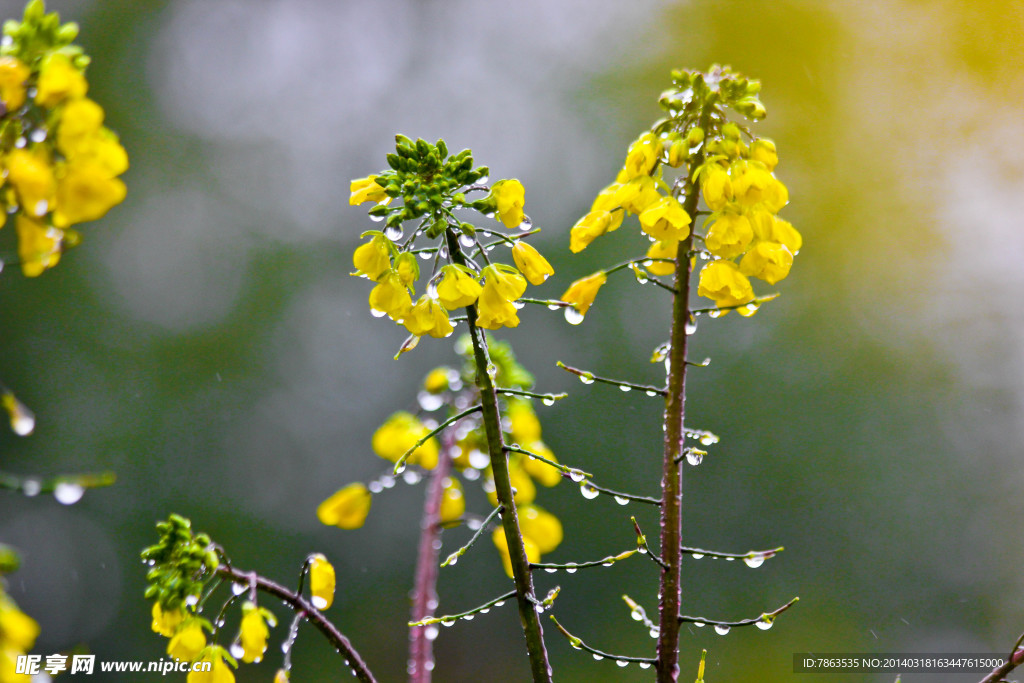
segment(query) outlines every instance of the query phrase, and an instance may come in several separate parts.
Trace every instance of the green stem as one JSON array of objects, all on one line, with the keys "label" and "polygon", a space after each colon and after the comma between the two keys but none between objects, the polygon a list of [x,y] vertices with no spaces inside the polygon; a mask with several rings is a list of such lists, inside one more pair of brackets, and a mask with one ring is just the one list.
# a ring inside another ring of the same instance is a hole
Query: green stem
[{"label": "green stem", "polygon": [[[493,366],[489,357],[487,342],[483,330],[476,325],[477,315],[475,307],[467,306],[467,321],[473,345],[476,370],[475,380],[481,396],[482,414],[498,504],[504,509],[501,515],[512,568],[520,617],[526,641],[533,680],[537,683],[550,683],[551,670],[543,638],[543,634],[537,610],[538,601],[535,595],[531,573],[520,528],[509,474],[507,453],[503,438],[496,391],[493,378],[487,370]],[[452,261],[458,265],[465,265],[465,258],[454,232],[449,229],[445,233]]]},{"label": "green stem", "polygon": [[[661,512],[660,547],[663,570],[661,574],[659,613],[659,634],[655,667],[658,683],[675,683],[678,679],[678,651],[680,624],[679,619],[681,600],[682,468],[677,458],[684,445],[685,390],[687,339],[686,326],[690,318],[689,303],[691,260],[684,257],[677,259],[675,277],[670,340],[670,362],[664,418],[664,440]],[[683,189],[684,199],[683,207],[689,216],[695,215],[700,195],[699,183],[692,177],[692,173],[703,161],[703,146],[691,156]],[[692,234],[679,245],[679,253],[686,254],[691,250]],[[709,110],[705,108],[699,125],[706,130]]]}]

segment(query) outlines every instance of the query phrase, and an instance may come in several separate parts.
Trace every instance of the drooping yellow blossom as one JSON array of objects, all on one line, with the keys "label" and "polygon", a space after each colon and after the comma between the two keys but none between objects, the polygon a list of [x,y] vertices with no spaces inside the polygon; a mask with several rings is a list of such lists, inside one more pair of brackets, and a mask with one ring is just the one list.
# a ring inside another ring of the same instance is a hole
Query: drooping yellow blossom
[{"label": "drooping yellow blossom", "polygon": [[42,63],[35,99],[36,103],[47,108],[53,108],[64,100],[84,97],[88,89],[88,85],[81,71],[73,65],[69,57],[61,53],[51,53]]},{"label": "drooping yellow blossom", "polygon": [[744,164],[733,169],[733,188],[736,200],[745,207],[752,207],[766,200],[769,188],[775,181],[771,174],[762,167],[755,164]]},{"label": "drooping yellow blossom", "polygon": [[767,208],[774,213],[777,213],[788,204],[789,199],[788,190],[785,185],[775,178],[773,176],[765,192],[764,203]]},{"label": "drooping yellow blossom", "polygon": [[451,310],[471,305],[476,302],[481,292],[482,287],[477,280],[475,274],[469,268],[459,265],[447,265],[441,268],[442,278],[437,287],[438,299],[446,309]]},{"label": "drooping yellow blossom", "polygon": [[39,633],[39,627],[36,621],[21,611],[12,600],[0,591],[0,644],[6,649],[16,650],[23,654],[32,648]]},{"label": "drooping yellow blossom", "polygon": [[354,529],[362,527],[370,509],[372,500],[372,496],[362,483],[353,483],[339,490],[319,505],[317,509],[317,515],[321,523],[330,526],[336,526],[342,529]]},{"label": "drooping yellow blossom", "polygon": [[407,252],[403,252],[395,259],[394,268],[398,275],[401,282],[408,287],[412,288],[414,284],[419,278],[419,265],[414,254]]},{"label": "drooping yellow blossom", "polygon": [[711,226],[705,238],[705,245],[712,254],[724,258],[733,258],[744,253],[755,236],[750,222],[746,216],[729,212],[720,215]]},{"label": "drooping yellow blossom", "polygon": [[[662,240],[652,244],[646,253],[647,257],[653,259],[674,259],[677,257],[679,241],[675,240]],[[674,274],[676,267],[674,263],[656,261],[646,266],[647,271],[654,275],[662,276]]]},{"label": "drooping yellow blossom", "polygon": [[[580,218],[570,231],[570,249],[574,254],[583,250],[598,237],[612,230],[613,214],[607,211],[597,210],[589,213]],[[621,210],[619,214],[621,224]]]},{"label": "drooping yellow blossom", "polygon": [[485,329],[494,330],[504,327],[516,328],[519,323],[518,310],[512,302],[504,298],[493,288],[489,288],[485,286],[477,302],[478,317],[476,322],[477,326]]},{"label": "drooping yellow blossom", "polygon": [[631,180],[639,176],[650,175],[658,160],[662,147],[660,139],[652,133],[648,132],[643,134],[630,145],[623,169],[624,180]]},{"label": "drooping yellow blossom", "polygon": [[370,241],[359,246],[353,254],[353,263],[357,272],[353,275],[365,275],[372,280],[376,280],[391,268],[390,249],[390,240],[383,235],[375,235]]},{"label": "drooping yellow blossom", "polygon": [[506,414],[510,423],[510,431],[513,441],[523,445],[537,441],[541,438],[541,425],[529,401],[520,399],[509,399]]},{"label": "drooping yellow blossom", "polygon": [[170,640],[167,649],[168,656],[185,661],[193,661],[206,646],[207,641],[199,620],[194,620],[181,626]]},{"label": "drooping yellow blossom", "polygon": [[95,135],[101,128],[104,118],[104,112],[101,106],[89,98],[84,97],[68,101],[62,110],[56,138],[58,148],[66,155],[72,154],[74,150],[82,140]]},{"label": "drooping yellow blossom", "polygon": [[224,661],[223,652],[219,647],[214,646],[205,650],[201,662],[211,662],[212,666],[210,671],[203,671],[194,669],[187,675],[187,683],[235,683],[235,677],[229,665]]},{"label": "drooping yellow blossom", "polygon": [[533,246],[522,240],[518,240],[512,249],[512,254],[515,264],[530,283],[536,286],[542,284],[550,275],[554,274],[553,268],[550,264]]},{"label": "drooping yellow blossom", "polygon": [[418,300],[404,320],[404,325],[410,333],[417,336],[428,335],[437,338],[443,338],[452,334],[453,329],[447,313],[438,300],[429,297],[425,295]]},{"label": "drooping yellow blossom", "polygon": [[496,203],[496,218],[507,228],[514,228],[520,225],[524,219],[523,209],[525,202],[525,193],[524,188],[520,181],[516,179],[498,180],[492,187],[492,195]]},{"label": "drooping yellow blossom", "polygon": [[64,148],[59,147],[70,164],[95,164],[106,178],[111,178],[125,172],[129,166],[128,156],[115,134],[104,126],[92,134],[66,140]]},{"label": "drooping yellow blossom", "polygon": [[607,277],[604,271],[599,271],[573,282],[562,296],[561,300],[572,304],[574,309],[581,315],[585,315],[593,303],[599,289],[606,282]]},{"label": "drooping yellow blossom", "polygon": [[412,307],[412,300],[407,288],[401,281],[395,270],[390,270],[378,277],[378,283],[371,291],[369,297],[369,305],[371,310],[386,314],[396,321],[401,321],[408,315]]},{"label": "drooping yellow blossom", "polygon": [[377,203],[386,202],[389,198],[383,187],[379,185],[376,181],[377,176],[371,175],[364,178],[353,179],[350,184],[350,205],[357,205],[369,201]]},{"label": "drooping yellow blossom", "polygon": [[333,566],[324,555],[317,553],[310,558],[309,571],[311,601],[316,608],[320,610],[328,609],[333,603],[336,587],[336,574]]},{"label": "drooping yellow blossom", "polygon": [[618,193],[617,199],[627,212],[638,214],[660,199],[661,195],[658,193],[654,179],[648,176],[639,176],[622,185]]},{"label": "drooping yellow blossom", "polygon": [[763,164],[768,172],[773,171],[778,162],[778,157],[775,145],[772,140],[765,138],[761,138],[754,141],[751,145],[749,151],[750,158]]},{"label": "drooping yellow blossom", "polygon": [[558,518],[546,511],[534,505],[525,505],[519,508],[519,516],[520,526],[523,536],[533,541],[537,548],[538,552],[542,555],[552,552],[561,542],[563,538],[563,528]]},{"label": "drooping yellow blossom", "polygon": [[717,260],[705,265],[700,274],[698,288],[698,295],[715,300],[716,305],[723,307],[740,305],[751,301],[754,297],[752,288],[749,281],[742,273],[737,265],[731,261],[723,260]]},{"label": "drooping yellow blossom", "polygon": [[56,226],[63,227],[100,218],[111,208],[124,200],[127,190],[123,181],[111,175],[101,164],[89,161],[75,161],[60,166],[58,170],[56,204],[54,208],[53,221]]},{"label": "drooping yellow blossom", "polygon": [[[377,455],[395,463],[411,448],[431,431],[417,418],[408,412],[401,411],[393,414],[377,429],[372,438],[372,448]],[[436,438],[432,437],[414,450],[408,461],[411,464],[420,466],[426,469],[433,469],[437,464],[439,445]]]},{"label": "drooping yellow blossom", "polygon": [[30,69],[17,58],[10,56],[2,56],[0,60],[0,98],[8,112],[19,108],[24,104],[26,97],[26,88],[25,84],[30,74]]},{"label": "drooping yellow blossom", "polygon": [[795,256],[800,250],[802,246],[802,236],[788,221],[775,217],[773,222],[771,239],[782,244]]},{"label": "drooping yellow blossom", "polygon": [[686,238],[689,234],[690,217],[679,203],[673,197],[663,197],[649,206],[639,214],[639,220],[643,231],[657,240],[681,240]]},{"label": "drooping yellow blossom", "polygon": [[43,216],[51,209],[56,193],[56,181],[53,167],[45,150],[40,147],[33,150],[23,149],[14,149],[8,155],[5,163],[8,171],[8,180],[16,191],[18,200],[25,213],[34,216]]},{"label": "drooping yellow blossom", "polygon": [[251,602],[246,601],[242,608],[243,615],[240,626],[239,641],[243,651],[242,660],[247,663],[260,662],[267,648],[267,640],[269,636],[268,624],[272,626],[276,625],[276,619],[273,614],[264,608],[260,608]]},{"label": "drooping yellow blossom", "polygon": [[159,602],[155,602],[152,608],[152,620],[151,629],[155,632],[169,638],[173,636],[178,627],[184,619],[184,615],[180,609],[165,611],[161,608]]},{"label": "drooping yellow blossom", "polygon": [[722,211],[734,197],[733,186],[729,174],[721,168],[716,168],[704,174],[702,190],[705,202],[712,211]]},{"label": "drooping yellow blossom", "polygon": [[35,277],[41,274],[45,269],[55,266],[60,261],[62,232],[59,230],[48,226],[42,222],[19,213],[16,218],[16,229],[18,236],[18,251],[23,273],[28,277]]},{"label": "drooping yellow blossom", "polygon": [[462,487],[458,479],[454,477],[446,477],[444,483],[440,508],[439,520],[441,524],[445,524],[457,521],[461,518],[465,511],[465,499]]},{"label": "drooping yellow blossom", "polygon": [[751,250],[746,253],[740,263],[740,270],[744,275],[757,277],[772,285],[788,276],[793,260],[793,255],[783,244],[762,241],[757,243]]},{"label": "drooping yellow blossom", "polygon": [[491,289],[502,298],[511,301],[516,301],[526,290],[526,279],[514,268],[505,264],[492,264],[484,268],[481,273],[484,280],[484,290]]},{"label": "drooping yellow blossom", "polygon": [[611,224],[606,228],[606,232],[612,232],[621,226],[624,217],[625,211],[622,207],[621,201],[623,193],[623,184],[619,183],[614,183],[600,191],[591,206],[591,212],[604,211],[611,213]]},{"label": "drooping yellow blossom", "polygon": [[[505,536],[503,528],[499,526],[492,534],[492,540],[502,559],[503,565],[507,575],[511,578],[513,577],[513,572],[507,540]],[[534,541],[524,536],[523,543],[528,562],[533,563],[540,561],[541,555]]]},{"label": "drooping yellow blossom", "polygon": [[[552,487],[561,482],[563,478],[560,470],[540,460],[525,455],[521,461],[521,468],[540,484],[547,487]],[[531,443],[524,444],[524,448],[553,462],[558,462],[557,458],[547,445],[540,441],[535,441]]]}]

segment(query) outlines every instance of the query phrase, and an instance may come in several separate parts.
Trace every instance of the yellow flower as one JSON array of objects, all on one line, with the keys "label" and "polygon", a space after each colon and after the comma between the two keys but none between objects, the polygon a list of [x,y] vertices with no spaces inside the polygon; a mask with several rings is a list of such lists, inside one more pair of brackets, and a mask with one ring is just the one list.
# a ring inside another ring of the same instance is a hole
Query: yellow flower
[{"label": "yellow flower", "polygon": [[524,219],[523,209],[525,201],[524,187],[518,179],[508,179],[498,181],[493,185],[491,193],[496,203],[496,218],[507,228],[514,228],[520,225]]},{"label": "yellow flower", "polygon": [[428,334],[433,337],[438,338],[446,337],[452,334],[453,330],[446,311],[437,300],[424,295],[417,302],[406,317],[403,324],[410,333],[417,336]]},{"label": "yellow flower", "polygon": [[660,139],[652,133],[648,132],[642,135],[631,144],[628,151],[623,170],[625,180],[630,180],[639,176],[648,176],[653,171],[663,146]]},{"label": "yellow flower", "polygon": [[74,149],[81,140],[97,133],[101,128],[104,118],[104,112],[101,106],[92,100],[84,97],[68,101],[62,110],[56,137],[58,148],[66,155]]},{"label": "yellow flower", "polygon": [[424,380],[423,386],[426,391],[432,394],[439,394],[449,389],[451,368],[441,366],[430,371]]},{"label": "yellow flower", "polygon": [[350,184],[350,205],[357,205],[369,201],[377,203],[386,203],[390,200],[383,187],[376,182],[377,176],[371,175],[366,177],[352,180]]},{"label": "yellow flower", "polygon": [[516,301],[526,290],[526,279],[514,268],[505,264],[492,264],[484,268],[481,274],[484,279],[484,290],[491,288],[502,298],[509,301]]},{"label": "yellow flower", "polygon": [[372,500],[372,496],[362,483],[354,483],[339,490],[319,505],[317,509],[317,516],[322,523],[329,526],[336,526],[342,529],[356,529],[362,527],[370,509]]},{"label": "yellow flower", "polygon": [[333,603],[336,586],[336,574],[333,566],[324,555],[317,553],[310,558],[309,570],[311,601],[317,609],[324,610],[330,607]]},{"label": "yellow flower", "polygon": [[35,277],[41,274],[45,269],[55,266],[60,261],[62,234],[60,230],[50,227],[42,222],[18,213],[16,220],[16,229],[18,237],[18,251],[24,275],[28,277]]},{"label": "yellow flower", "polygon": [[109,209],[123,201],[126,195],[126,186],[120,179],[111,176],[107,170],[96,162],[76,161],[61,166],[58,175],[56,197],[53,219],[54,224],[61,227],[101,218]]},{"label": "yellow flower", "polygon": [[[523,470],[543,486],[550,487],[554,486],[561,482],[563,478],[560,470],[540,460],[525,455],[520,462]],[[525,449],[542,456],[553,462],[559,462],[554,454],[541,440],[523,445]]]},{"label": "yellow flower", "polygon": [[407,288],[401,281],[398,275],[393,269],[380,276],[377,284],[371,291],[369,297],[369,305],[372,311],[376,311],[382,314],[386,314],[396,321],[401,321],[408,315],[412,307],[412,300]]},{"label": "yellow flower", "polygon": [[200,661],[204,662],[208,661],[212,663],[212,667],[210,671],[201,671],[193,669],[187,676],[187,683],[235,683],[235,677],[229,666],[223,659],[223,651],[219,648],[207,648],[206,653]]},{"label": "yellow flower", "polygon": [[372,280],[376,280],[391,268],[390,249],[390,240],[383,235],[375,235],[370,241],[357,247],[353,255],[353,263],[357,271],[354,275],[365,275]]},{"label": "yellow flower", "polygon": [[789,199],[788,190],[785,185],[772,176],[764,193],[764,203],[767,208],[774,213],[778,212],[788,203]]},{"label": "yellow flower", "polygon": [[789,222],[776,217],[773,222],[772,231],[772,240],[782,244],[795,256],[800,250],[802,246],[802,236]]},{"label": "yellow flower", "polygon": [[600,287],[606,282],[607,277],[604,271],[600,271],[574,281],[562,296],[561,300],[571,304],[579,314],[585,315],[592,304]]},{"label": "yellow flower", "polygon": [[243,615],[240,626],[239,640],[243,650],[242,660],[247,663],[260,662],[267,647],[267,641],[269,634],[268,623],[272,626],[276,625],[276,620],[270,612],[264,608],[260,608],[250,602],[245,602],[242,607]]},{"label": "yellow flower", "polygon": [[60,53],[53,53],[43,60],[35,98],[36,103],[47,108],[52,108],[66,99],[82,98],[86,93],[88,86],[84,76],[71,62],[68,56]]},{"label": "yellow flower", "polygon": [[773,171],[778,162],[778,158],[776,148],[774,142],[769,139],[763,138],[755,140],[751,145],[749,153],[750,158],[763,164],[768,172]]},{"label": "yellow flower", "polygon": [[176,609],[165,612],[157,601],[152,608],[152,620],[151,629],[155,632],[169,638],[173,636],[177,628],[185,617],[180,609]]},{"label": "yellow flower", "polygon": [[445,308],[449,310],[468,306],[476,302],[483,287],[477,282],[475,273],[465,266],[457,265],[446,265],[441,269],[442,278],[437,287],[438,299]]},{"label": "yellow flower", "polygon": [[793,262],[793,255],[783,244],[762,241],[752,248],[743,258],[740,263],[740,270],[744,275],[757,277],[773,285],[788,275]]},{"label": "yellow flower", "polygon": [[742,273],[737,265],[731,261],[717,260],[707,264],[700,273],[698,288],[698,295],[714,300],[718,307],[735,306],[749,302],[754,298],[752,288],[749,281]]},{"label": "yellow flower", "polygon": [[9,56],[0,57],[0,97],[7,111],[12,111],[24,105],[26,95],[25,83],[30,74],[30,69],[15,57]]},{"label": "yellow flower", "polygon": [[105,127],[100,127],[97,131],[88,135],[66,140],[61,150],[69,162],[78,163],[91,162],[100,168],[106,177],[114,177],[126,171],[129,166],[127,154],[114,133]]},{"label": "yellow flower", "polygon": [[549,262],[531,245],[522,240],[518,240],[512,249],[512,254],[515,264],[530,283],[536,286],[542,284],[554,271]]},{"label": "yellow flower", "polygon": [[419,266],[414,254],[406,252],[399,255],[395,260],[394,268],[398,275],[401,282],[408,287],[413,288],[413,284],[419,279]]},{"label": "yellow flower", "polygon": [[631,180],[623,185],[617,194],[617,199],[622,207],[632,213],[638,214],[660,199],[661,195],[657,192],[655,180],[648,176],[641,176]]},{"label": "yellow flower", "polygon": [[[652,244],[647,251],[646,256],[652,259],[674,259],[677,257],[679,241],[675,240],[662,240]],[[674,274],[676,268],[676,264],[672,263],[658,261],[646,266],[647,271],[654,275],[662,276]]]},{"label": "yellow flower", "polygon": [[484,329],[495,330],[504,327],[514,328],[519,325],[518,310],[511,302],[500,295],[495,288],[485,286],[477,302],[478,317],[476,322],[477,326]]},{"label": "yellow flower", "polygon": [[519,510],[519,516],[520,528],[524,537],[528,538],[534,542],[540,555],[552,552],[561,542],[563,538],[563,528],[557,517],[534,505],[523,505]]},{"label": "yellow flower", "polygon": [[510,423],[510,432],[514,441],[520,444],[525,444],[537,441],[541,438],[541,425],[529,401],[518,399],[509,399],[506,414]]},{"label": "yellow flower", "polygon": [[712,224],[705,238],[705,244],[709,251],[717,256],[724,258],[732,258],[745,252],[753,239],[754,233],[750,222],[746,216],[733,213],[726,213],[719,216],[717,220]]},{"label": "yellow flower", "polygon": [[[600,210],[594,210],[582,217],[573,227],[570,232],[570,249],[574,254],[583,250],[598,237],[615,229],[611,227],[614,223],[614,215],[608,211]],[[622,211],[618,211],[619,223],[621,223]]]},{"label": "yellow flower", "polygon": [[[419,419],[407,412],[400,411],[393,414],[377,429],[372,438],[372,448],[377,455],[395,463],[411,448],[430,431]],[[433,469],[437,464],[439,445],[436,438],[432,437],[414,450],[408,461],[411,464],[420,466],[426,469]]]},{"label": "yellow flower", "polygon": [[206,646],[207,641],[199,621],[194,620],[179,628],[169,642],[167,649],[168,656],[185,661],[193,661]]},{"label": "yellow flower", "polygon": [[273,683],[289,683],[290,679],[290,675],[286,670],[282,669],[278,669],[275,674],[273,681]]},{"label": "yellow flower", "polygon": [[733,188],[736,200],[748,208],[767,200],[770,187],[773,183],[777,183],[770,173],[763,168],[753,164],[745,164],[734,168],[734,172],[738,170],[738,174],[733,181]]},{"label": "yellow flower", "polygon": [[26,652],[32,648],[39,633],[39,627],[36,621],[24,613],[10,600],[0,592],[0,645],[24,652]]},{"label": "yellow flower", "polygon": [[640,213],[639,220],[643,231],[655,239],[662,240],[670,239],[677,240],[685,239],[689,234],[690,217],[679,203],[673,197],[662,197]]},{"label": "yellow flower", "polygon": [[456,477],[447,477],[444,482],[444,486],[440,508],[439,520],[441,524],[451,523],[460,519],[465,511],[465,499],[461,485]]},{"label": "yellow flower", "polygon": [[[513,572],[507,540],[502,527],[498,527],[492,534],[492,540],[500,555],[507,575],[511,578],[513,577]],[[531,563],[539,562],[541,555],[534,541],[524,536],[523,541],[527,561]]]},{"label": "yellow flower", "polygon": [[704,174],[702,190],[705,202],[712,211],[722,211],[734,197],[732,182],[728,173],[720,168],[716,168]]},{"label": "yellow flower", "polygon": [[15,149],[11,151],[6,160],[9,182],[16,190],[19,202],[26,214],[34,216],[44,216],[50,209],[55,197],[56,185],[53,168],[46,153],[41,148],[31,151],[24,149]]}]

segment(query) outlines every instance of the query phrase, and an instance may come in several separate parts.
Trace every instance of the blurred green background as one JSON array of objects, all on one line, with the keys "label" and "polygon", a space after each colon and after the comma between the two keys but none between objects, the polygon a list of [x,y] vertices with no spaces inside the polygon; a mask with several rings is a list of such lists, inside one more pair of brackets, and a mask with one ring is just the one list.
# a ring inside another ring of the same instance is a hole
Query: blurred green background
[{"label": "blurred green background", "polygon": [[[895,675],[795,676],[793,652],[1003,652],[1023,627],[1021,445],[1024,434],[1024,229],[1024,124],[1021,119],[1024,7],[997,2],[785,2],[525,0],[521,2],[82,0],[48,4],[81,25],[92,90],[132,157],[127,201],[84,230],[84,243],[51,271],[29,282],[11,266],[0,275],[0,375],[38,415],[37,432],[25,440],[0,431],[3,470],[27,475],[115,469],[119,482],[67,508],[46,497],[0,496],[0,538],[21,548],[24,566],[10,581],[11,594],[43,627],[35,652],[47,654],[83,643],[102,659],[159,659],[167,642],[151,632],[138,549],[154,541],[153,522],[176,510],[225,545],[236,564],[292,584],[305,554],[322,550],[338,567],[339,596],[330,613],[384,681],[404,677],[407,608],[423,487],[400,486],[376,498],[366,528],[348,533],[318,524],[315,506],[343,483],[376,477],[385,467],[368,448],[373,429],[393,410],[414,407],[418,383],[430,367],[454,361],[450,341],[429,341],[397,362],[391,359],[404,333],[367,313],[368,284],[348,276],[359,232],[372,227],[363,208],[348,207],[348,181],[382,168],[395,131],[472,148],[494,177],[519,177],[556,277],[534,292],[556,298],[571,280],[644,247],[637,230],[623,229],[571,258],[567,230],[614,175],[630,140],[653,121],[670,68],[726,63],[762,81],[768,117],[756,130],[776,141],[792,202],[782,214],[804,233],[805,246],[779,298],[751,319],[701,320],[692,357],[713,360],[691,374],[688,423],[723,435],[701,466],[685,470],[685,538],[693,545],[738,552],[784,545],[788,550],[758,569],[707,559],[684,564],[685,612],[724,620],[753,617],[799,595],[802,601],[769,631],[684,629],[681,680],[692,680],[701,648],[709,648],[707,681],[894,680]],[[592,471],[605,486],[654,495],[660,454],[659,404],[600,385],[583,386],[554,367],[556,359],[610,376],[659,381],[649,352],[667,337],[667,301],[624,274],[612,279],[579,329],[541,307],[524,310],[522,327],[505,334],[545,391],[571,390],[571,398],[541,412],[546,440],[562,460]],[[632,560],[609,570],[538,576],[540,590],[562,585],[556,613],[565,625],[596,648],[637,655],[653,653],[653,644],[619,599],[623,592],[656,609],[654,565]],[[436,644],[438,681],[521,681],[528,677],[517,617],[510,606],[443,631]],[[537,500],[564,520],[567,538],[551,561],[595,559],[631,546],[630,514],[656,537],[653,511],[582,496],[565,482]],[[495,553],[486,545],[441,575],[441,612],[459,611],[508,589]],[[574,652],[551,626],[546,630],[557,681],[643,681],[652,675]],[[326,642],[305,626],[295,651],[295,681],[346,679]],[[279,661],[280,626],[265,664],[241,667],[239,681],[270,680]],[[905,676],[903,681],[970,681],[980,674]],[[3,17],[20,16],[21,2],[3,1]],[[466,539],[461,530],[445,534],[446,549]]]}]

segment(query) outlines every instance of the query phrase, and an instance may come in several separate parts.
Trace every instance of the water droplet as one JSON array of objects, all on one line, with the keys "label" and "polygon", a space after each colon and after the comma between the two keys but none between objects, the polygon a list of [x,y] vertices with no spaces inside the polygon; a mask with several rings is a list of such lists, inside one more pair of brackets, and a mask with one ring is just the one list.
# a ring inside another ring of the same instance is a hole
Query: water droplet
[{"label": "water droplet", "polygon": [[439,395],[430,393],[426,391],[422,391],[418,393],[417,398],[419,404],[424,411],[434,411],[441,407],[444,403],[443,398]]},{"label": "water droplet", "polygon": [[286,654],[291,650],[292,643],[289,641],[283,641],[280,647],[282,652]]},{"label": "water droplet", "polygon": [[490,608],[484,608],[480,610],[480,614],[487,614],[490,612]]},{"label": "water droplet", "polygon": [[393,241],[401,239],[403,236],[403,231],[401,227],[390,226],[385,228],[384,232],[385,236]]},{"label": "water droplet", "polygon": [[586,474],[582,471],[577,469],[569,469],[569,477],[573,482],[578,483],[582,482],[586,478]]},{"label": "water droplet", "polygon": [[762,555],[755,554],[744,557],[744,562],[748,567],[753,568],[758,568],[764,563],[766,558]]},{"label": "water droplet", "polygon": [[394,473],[397,474],[401,474],[405,472],[407,468],[407,467],[406,463],[402,463],[402,464],[395,467],[394,469]]},{"label": "water droplet", "polygon": [[612,567],[614,563],[614,559],[609,559],[609,560],[602,562],[602,566],[607,567]]},{"label": "water droplet", "polygon": [[379,478],[380,483],[383,488],[388,489],[392,488],[395,484],[395,478],[390,475],[385,475]]},{"label": "water droplet", "polygon": [[503,600],[495,603],[494,602],[494,607],[502,607],[505,603],[505,601]]},{"label": "water droplet", "polygon": [[624,667],[628,666],[629,662],[625,660],[616,660],[616,665],[620,667]]},{"label": "water droplet", "polygon": [[600,661],[604,659],[605,657],[601,655],[595,653],[592,655],[595,660]]},{"label": "water droplet", "polygon": [[450,566],[457,564],[459,556],[457,553],[453,553],[446,559],[445,563]]},{"label": "water droplet", "polygon": [[701,464],[704,456],[704,453],[701,451],[693,449],[688,449],[686,455],[686,459],[688,463],[692,466],[697,466]]},{"label": "water droplet", "polygon": [[591,500],[595,498],[599,495],[599,491],[588,484],[584,484],[580,486],[581,491],[581,495],[586,499]]},{"label": "water droplet", "polygon": [[721,317],[726,314],[727,311],[716,309],[709,312],[708,314],[711,318],[716,319]]},{"label": "water droplet", "polygon": [[657,396],[657,392],[650,390],[645,391],[646,396],[652,397]]},{"label": "water droplet", "polygon": [[372,308],[370,310],[372,316],[376,318],[381,318],[388,314],[384,311],[380,311]]},{"label": "water droplet", "polygon": [[756,303],[755,301],[744,306],[744,310],[752,314],[756,312],[760,308],[760,304]]},{"label": "water droplet", "polygon": [[427,626],[424,631],[424,635],[427,640],[431,641],[435,640],[438,636],[440,631],[436,626],[432,624]]},{"label": "water droplet", "polygon": [[627,392],[631,391],[632,387],[625,385],[619,385],[619,389],[623,392]]},{"label": "water droplet", "polygon": [[37,128],[33,130],[30,136],[31,140],[36,143],[41,143],[46,139],[47,133],[46,129],[42,128]]},{"label": "water droplet", "polygon": [[560,309],[562,307],[556,304],[548,304],[547,308],[552,311],[556,311]]},{"label": "water droplet", "polygon": [[461,618],[466,621],[470,621],[474,619],[475,615],[473,614],[469,614],[462,617]]},{"label": "water droplet", "polygon": [[32,479],[25,479],[22,484],[22,490],[25,495],[31,497],[38,495],[41,490],[41,484],[38,480]]},{"label": "water droplet", "polygon": [[564,316],[567,322],[572,325],[578,325],[582,323],[584,319],[584,315],[579,312],[573,307],[569,306],[570,307],[565,307]]},{"label": "water droplet", "polygon": [[638,606],[631,610],[630,616],[633,620],[638,621],[643,621],[646,615],[642,607]]},{"label": "water droplet", "polygon": [[486,369],[487,374],[492,380],[496,378],[497,372],[497,368],[493,363],[489,363]]},{"label": "water droplet", "polygon": [[699,440],[702,445],[711,445],[715,444],[719,442],[719,437],[711,432],[706,432],[701,435]]},{"label": "water droplet", "polygon": [[198,604],[199,598],[195,595],[190,595],[186,597],[184,602],[188,606],[193,607]]},{"label": "water droplet", "polygon": [[233,643],[229,649],[230,653],[234,658],[238,659],[242,659],[244,654],[244,650],[239,643]]},{"label": "water droplet", "polygon": [[579,376],[580,381],[584,384],[588,385],[594,383],[594,377],[591,373],[587,372],[580,375]]},{"label": "water droplet", "polygon": [[694,622],[694,625],[699,628],[702,628],[706,626],[706,623],[701,621],[698,621]]},{"label": "water droplet", "polygon": [[546,573],[554,573],[558,570],[557,569],[553,567],[546,567],[544,569]]},{"label": "water droplet", "polygon": [[476,243],[476,239],[473,237],[468,235],[462,234],[459,238],[459,242],[462,247],[468,249],[473,247]]},{"label": "water droplet", "polygon": [[368,490],[372,493],[377,493],[382,492],[383,488],[379,481],[371,481],[367,486]]},{"label": "water droplet", "polygon": [[425,251],[419,253],[419,257],[423,260],[428,260],[432,259],[434,255],[433,252]]},{"label": "water droplet", "polygon": [[528,217],[524,216],[524,220],[519,224],[518,229],[522,231],[529,231],[533,226],[532,220]]},{"label": "water droplet", "polygon": [[660,635],[660,630],[657,628],[652,628],[649,632],[649,636],[653,639],[658,639]]},{"label": "water droplet", "polygon": [[578,566],[574,563],[568,563],[565,567],[565,571],[570,574],[574,573],[578,570]]},{"label": "water droplet", "polygon": [[551,407],[550,406],[554,405],[555,401],[554,397],[549,396],[545,396],[542,400],[543,405],[547,406]]},{"label": "water droplet", "polygon": [[442,626],[446,627],[450,627],[455,623],[455,619],[443,619],[441,622]]},{"label": "water droplet", "polygon": [[621,496],[615,496],[614,498],[615,502],[619,504],[620,505],[626,505],[630,502],[628,498]]},{"label": "water droplet", "polygon": [[407,484],[412,485],[416,484],[420,482],[422,478],[419,472],[415,470],[405,470],[402,474],[403,481]]},{"label": "water droplet", "polygon": [[704,556],[705,555],[702,553],[695,552],[691,554],[691,557],[696,560],[701,560]]},{"label": "water droplet", "polygon": [[249,587],[245,584],[237,583],[233,583],[231,589],[232,595],[238,596],[245,592]]},{"label": "water droplet", "polygon": [[650,662],[639,662],[638,665],[641,669],[648,669],[652,666]]},{"label": "water droplet", "polygon": [[693,335],[697,330],[697,323],[695,319],[692,319],[684,325],[684,330],[687,335]]},{"label": "water droplet", "polygon": [[773,626],[774,620],[771,618],[766,617],[762,617],[762,619],[754,623],[756,627],[761,630],[769,630]]},{"label": "water droplet", "polygon": [[647,547],[642,545],[638,546],[637,551],[641,554],[647,554]]},{"label": "water droplet", "polygon": [[731,628],[726,625],[717,624],[719,625],[715,625],[714,630],[717,634],[722,635],[726,635],[730,632]]},{"label": "water droplet", "polygon": [[78,502],[83,497],[85,490],[81,485],[74,483],[62,482],[56,485],[53,494],[55,499],[60,503],[64,505],[70,505]]},{"label": "water droplet", "polygon": [[535,611],[539,614],[543,614],[544,610],[545,612],[545,608],[543,605],[539,604],[535,606]]}]

